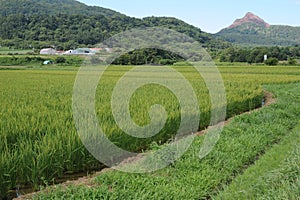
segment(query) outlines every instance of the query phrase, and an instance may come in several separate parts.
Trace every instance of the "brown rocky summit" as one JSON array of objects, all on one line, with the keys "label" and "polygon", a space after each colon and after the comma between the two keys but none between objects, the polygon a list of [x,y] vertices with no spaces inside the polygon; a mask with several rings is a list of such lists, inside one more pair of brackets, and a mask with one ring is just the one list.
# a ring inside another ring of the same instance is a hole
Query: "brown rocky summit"
[{"label": "brown rocky summit", "polygon": [[256,15],[250,12],[249,12],[241,19],[239,19],[235,20],[235,21],[232,25],[228,27],[230,29],[241,25],[247,23],[253,23],[257,25],[266,27],[266,28],[270,27],[270,24],[267,23],[262,19]]}]

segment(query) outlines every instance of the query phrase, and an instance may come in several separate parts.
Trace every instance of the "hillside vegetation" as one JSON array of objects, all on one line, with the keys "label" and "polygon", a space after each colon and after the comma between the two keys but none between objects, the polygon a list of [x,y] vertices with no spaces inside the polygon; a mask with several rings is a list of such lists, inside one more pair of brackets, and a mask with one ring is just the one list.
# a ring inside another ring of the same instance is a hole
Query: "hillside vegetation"
[{"label": "hillside vegetation", "polygon": [[108,9],[94,6],[88,6],[73,0],[54,1],[46,0],[19,0],[5,1],[1,0],[0,17],[0,46],[19,48],[34,48],[38,49],[44,47],[54,46],[60,50],[73,49],[78,47],[91,46],[101,42],[115,34],[129,29],[136,28],[151,27],[156,26],[169,28],[188,35],[201,43],[205,47],[213,49],[228,47],[228,44],[217,39],[195,27],[175,18],[163,17],[149,17],[142,19],[133,18]]},{"label": "hillside vegetation", "polygon": [[112,10],[100,7],[92,6],[88,6],[84,4],[74,0],[8,0],[10,1],[4,0],[0,0],[1,7],[0,8],[0,16],[5,16],[17,14],[28,15],[36,14],[40,15],[67,14],[76,14],[91,15],[100,14],[106,16],[124,16],[124,15]]},{"label": "hillside vegetation", "polygon": [[216,34],[221,38],[229,42],[238,44],[251,45],[276,46],[292,46],[300,44],[300,27],[295,27],[280,25],[272,25],[269,27],[264,27],[247,23],[249,24],[245,24],[229,29],[224,29]]}]

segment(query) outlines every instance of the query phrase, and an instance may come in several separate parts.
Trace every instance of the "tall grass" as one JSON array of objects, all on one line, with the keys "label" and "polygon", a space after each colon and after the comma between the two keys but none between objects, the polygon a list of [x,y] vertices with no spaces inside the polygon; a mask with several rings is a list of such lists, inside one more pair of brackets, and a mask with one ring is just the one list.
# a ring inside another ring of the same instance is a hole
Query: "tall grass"
[{"label": "tall grass", "polygon": [[299,145],[300,139],[300,122],[297,126],[291,133],[286,134],[281,142],[277,144],[252,166],[247,169],[243,174],[239,176],[230,184],[224,187],[224,190],[215,196],[214,199],[296,199],[300,197],[300,186],[299,182],[300,174],[300,149]]}]

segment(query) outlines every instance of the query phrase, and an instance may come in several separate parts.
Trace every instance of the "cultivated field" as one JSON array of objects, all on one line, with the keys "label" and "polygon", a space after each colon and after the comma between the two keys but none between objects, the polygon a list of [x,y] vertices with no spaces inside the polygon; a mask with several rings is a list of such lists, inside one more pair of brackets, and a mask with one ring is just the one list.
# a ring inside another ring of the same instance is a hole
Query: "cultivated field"
[{"label": "cultivated field", "polygon": [[[154,173],[145,175],[136,175],[113,172],[106,173],[96,179],[92,188],[82,187],[71,187],[67,189],[66,198],[75,193],[76,197],[85,199],[96,198],[117,198],[134,199],[138,198],[169,199],[193,199],[217,197],[219,191],[228,184],[244,178],[235,179],[235,177],[249,167],[262,155],[283,139],[296,125],[300,121],[299,96],[300,67],[277,66],[279,67],[222,66],[219,69],[224,80],[227,98],[227,118],[261,106],[263,98],[263,88],[272,91],[277,99],[275,104],[256,113],[235,118],[224,130],[217,146],[209,156],[200,161],[198,157],[199,145],[203,142],[203,137],[198,137],[194,142],[190,150],[175,165]],[[70,69],[0,70],[0,142],[0,198],[7,196],[7,192],[16,188],[33,187],[38,190],[40,185],[47,185],[52,183],[68,174],[98,170],[103,167],[97,160],[93,158],[83,146],[75,128],[72,112],[72,97],[73,87],[77,71]],[[164,143],[174,136],[180,123],[180,112],[179,103],[175,96],[165,88],[155,85],[150,85],[140,88],[132,97],[130,107],[132,119],[140,125],[146,125],[150,119],[148,115],[149,108],[154,104],[160,104],[164,106],[168,113],[167,123],[160,133],[151,138],[139,139],[127,136],[115,123],[111,110],[111,95],[117,82],[131,67],[123,67],[111,66],[104,74],[97,89],[96,100],[96,109],[100,124],[111,141],[124,149],[139,152],[150,147],[157,143]],[[208,91],[202,78],[192,67],[173,67],[178,71],[191,83],[197,95],[201,112],[199,130],[206,128],[209,124],[211,104]],[[220,198],[229,196],[227,191],[237,191],[239,186],[226,187]],[[39,198],[59,198],[65,189],[61,188],[52,195]],[[147,78],[151,74],[136,74],[137,78],[142,76]],[[249,186],[240,186],[245,188],[250,190]],[[284,139],[288,142],[293,139]]]},{"label": "cultivated field", "polygon": [[107,171],[91,179],[74,182],[47,189],[31,197],[35,199],[179,199],[261,199],[299,199],[299,173],[300,169],[299,142],[299,83],[295,84],[267,86],[267,89],[273,92],[277,98],[277,103],[250,114],[246,114],[235,118],[224,128],[221,137],[216,146],[208,156],[200,161],[198,156],[199,148],[203,141],[203,137],[196,138],[189,151],[178,161],[173,165],[155,173],[138,175],[111,171]]}]

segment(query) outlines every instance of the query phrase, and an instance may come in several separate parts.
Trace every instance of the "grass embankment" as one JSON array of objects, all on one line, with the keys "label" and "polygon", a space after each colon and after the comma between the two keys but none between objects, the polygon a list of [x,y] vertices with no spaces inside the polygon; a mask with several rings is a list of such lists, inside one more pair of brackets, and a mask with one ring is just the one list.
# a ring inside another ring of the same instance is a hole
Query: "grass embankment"
[{"label": "grass embankment", "polygon": [[[41,193],[35,194],[34,199],[203,199],[215,197],[225,187],[230,184],[229,189],[224,191],[224,196],[231,198],[230,193],[240,191],[240,188],[244,188],[250,193],[243,193],[250,197],[255,197],[259,198],[269,194],[264,191],[274,192],[273,196],[282,197],[294,188],[299,190],[299,185],[296,180],[299,180],[299,147],[296,145],[299,140],[298,135],[299,126],[295,127],[299,122],[300,118],[299,102],[300,94],[300,82],[286,85],[276,85],[268,86],[267,89],[275,94],[277,100],[276,103],[257,111],[234,118],[224,129],[220,139],[211,153],[203,159],[199,160],[198,156],[203,137],[199,137],[195,140],[190,149],[180,160],[173,165],[157,172],[149,174],[130,174],[114,171],[105,172],[94,179],[87,185],[72,185],[67,187],[61,186],[50,188]],[[286,151],[287,157],[281,162],[284,156],[282,152],[276,152],[279,150]],[[294,191],[289,197],[297,197],[297,191]],[[265,177],[261,179],[255,180],[254,177]],[[269,171],[273,169],[278,169],[278,171]],[[240,186],[238,181],[243,181]],[[257,176],[253,173],[257,170]],[[235,193],[239,199],[239,194]],[[237,178],[241,174],[241,178]],[[251,167],[256,162],[257,164]],[[259,192],[256,197],[256,192]]]},{"label": "grass embankment", "polygon": [[222,191],[212,199],[300,199],[300,123],[291,132],[291,133],[285,136],[281,142],[277,144],[252,166],[245,171],[245,173],[239,176],[230,184],[224,187],[224,191]]}]

